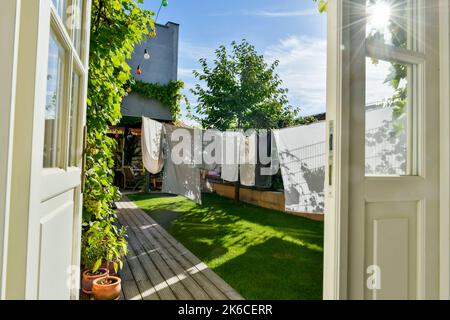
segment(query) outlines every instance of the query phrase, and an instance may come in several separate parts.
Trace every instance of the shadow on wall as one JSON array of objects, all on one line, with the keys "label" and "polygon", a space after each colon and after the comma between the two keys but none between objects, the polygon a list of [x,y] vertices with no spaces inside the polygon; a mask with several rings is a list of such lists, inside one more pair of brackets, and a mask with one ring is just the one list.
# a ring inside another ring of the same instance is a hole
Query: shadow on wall
[{"label": "shadow on wall", "polygon": [[305,146],[289,151],[280,152],[280,164],[282,171],[286,202],[286,210],[295,212],[324,213],[324,193],[325,171],[324,159],[325,155],[324,151],[325,147],[325,142],[321,142],[314,144]]},{"label": "shadow on wall", "polygon": [[[317,133],[325,132],[325,123],[318,123],[312,126],[304,126],[296,129],[301,136],[298,140],[300,144],[310,141],[319,140],[317,143],[304,145],[291,150],[282,150],[279,154],[285,192],[286,210],[293,212],[324,213],[325,165],[325,136],[318,139]],[[394,119],[391,110],[379,107],[371,112],[367,126],[365,141],[365,166],[366,175],[389,176],[405,175],[407,162],[407,144],[406,123],[402,120]]]}]

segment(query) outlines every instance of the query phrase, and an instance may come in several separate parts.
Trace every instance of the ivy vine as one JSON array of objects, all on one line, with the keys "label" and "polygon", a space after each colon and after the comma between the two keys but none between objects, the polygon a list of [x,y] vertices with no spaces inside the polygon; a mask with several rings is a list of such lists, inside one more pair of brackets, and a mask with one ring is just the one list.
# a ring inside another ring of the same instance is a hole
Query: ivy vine
[{"label": "ivy vine", "polygon": [[184,87],[184,81],[171,81],[167,84],[163,85],[164,84],[151,83],[135,80],[131,85],[132,92],[138,93],[145,97],[150,99],[154,99],[158,101],[165,106],[169,107],[174,121],[179,120],[181,112],[180,104],[183,99],[187,103],[187,97],[180,92]]},{"label": "ivy vine", "polygon": [[85,175],[83,207],[82,242],[81,255],[82,263],[85,267],[95,271],[105,259],[109,263],[113,263],[116,269],[120,266],[117,262],[126,254],[126,241],[124,231],[116,226],[116,213],[111,207],[111,203],[118,199],[120,195],[117,189],[113,184],[114,172],[113,151],[117,142],[107,135],[108,128],[117,124],[121,117],[120,108],[123,97],[131,76],[131,69],[126,61],[130,58],[136,44],[143,40],[144,36],[155,30],[153,12],[141,9],[142,0],[92,0],[92,6],[88,85],[87,114],[86,120],[87,126],[86,170]]}]

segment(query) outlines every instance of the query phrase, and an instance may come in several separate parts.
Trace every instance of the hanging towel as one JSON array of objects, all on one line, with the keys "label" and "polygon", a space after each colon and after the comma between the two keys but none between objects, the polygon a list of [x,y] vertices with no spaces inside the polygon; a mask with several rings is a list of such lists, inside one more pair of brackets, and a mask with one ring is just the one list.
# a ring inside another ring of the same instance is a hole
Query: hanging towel
[{"label": "hanging towel", "polygon": [[[257,136],[258,141],[257,146],[257,162],[255,168],[255,186],[261,188],[270,188],[272,184],[272,175],[275,175],[278,171],[278,156],[276,150],[276,145],[274,142],[272,143],[273,136],[271,131],[262,131]],[[273,167],[275,169],[270,169]]]},{"label": "hanging towel", "polygon": [[202,144],[203,148],[202,153],[202,164],[201,169],[208,171],[218,171],[222,163],[222,132],[216,130],[210,129],[202,132]]},{"label": "hanging towel", "polygon": [[240,154],[240,181],[242,185],[252,187],[250,186],[255,186],[255,175],[257,155],[256,153],[257,149],[257,133],[252,133],[243,137]]},{"label": "hanging towel", "polygon": [[222,133],[222,145],[223,149],[222,154],[222,165],[221,178],[226,181],[230,182],[234,182],[238,181],[239,177],[239,169],[240,153],[241,145],[243,138],[242,132],[236,131],[227,131]]},{"label": "hanging towel", "polygon": [[166,158],[165,159],[162,191],[166,193],[181,195],[198,203],[201,204],[201,189],[200,170],[198,165],[196,165],[196,159],[201,159],[200,148],[194,148],[195,133],[194,129],[186,128],[179,128],[172,125],[164,124]]},{"label": "hanging towel", "polygon": [[285,207],[287,211],[311,213],[324,213],[324,193],[325,171],[325,139],[326,131],[325,122],[321,122],[308,125],[278,130],[274,130],[274,135],[281,168],[281,172],[284,186],[285,200]]},{"label": "hanging towel", "polygon": [[148,118],[142,116],[142,131],[141,135],[142,157],[143,163],[148,172],[152,174],[158,174],[162,170],[164,163],[162,153],[162,124],[158,122]]}]

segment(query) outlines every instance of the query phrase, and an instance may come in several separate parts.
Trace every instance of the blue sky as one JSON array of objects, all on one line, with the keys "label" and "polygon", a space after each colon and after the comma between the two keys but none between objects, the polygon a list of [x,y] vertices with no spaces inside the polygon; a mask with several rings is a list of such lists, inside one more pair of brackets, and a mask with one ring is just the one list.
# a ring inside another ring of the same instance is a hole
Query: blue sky
[{"label": "blue sky", "polygon": [[[267,61],[280,60],[278,72],[289,91],[290,105],[300,106],[302,115],[310,115],[325,111],[326,49],[326,15],[317,13],[316,4],[311,0],[205,0],[169,0],[168,7],[162,8],[157,22],[163,24],[169,21],[180,23],[179,56],[179,64],[178,77],[186,83],[186,93],[192,105],[197,101],[188,91],[197,81],[192,75],[192,70],[199,68],[198,59],[205,57],[212,61],[215,49],[222,44],[228,45],[234,40],[238,41],[245,38],[256,47],[257,51],[265,56]],[[147,9],[156,11],[160,5],[160,0],[145,0],[143,7]]]}]

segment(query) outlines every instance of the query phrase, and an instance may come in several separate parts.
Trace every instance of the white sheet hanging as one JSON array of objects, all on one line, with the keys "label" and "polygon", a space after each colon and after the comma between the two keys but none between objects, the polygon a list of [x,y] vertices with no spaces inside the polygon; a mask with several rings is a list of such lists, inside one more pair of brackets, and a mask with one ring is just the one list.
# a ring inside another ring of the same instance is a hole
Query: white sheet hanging
[{"label": "white sheet hanging", "polygon": [[223,149],[222,156],[222,165],[221,178],[226,181],[230,182],[234,182],[238,181],[239,173],[239,169],[240,153],[241,145],[243,138],[242,132],[236,131],[227,131],[222,133],[222,145]]},{"label": "white sheet hanging", "polygon": [[141,141],[142,157],[144,166],[146,170],[152,174],[158,174],[162,170],[164,163],[162,153],[162,124],[158,122],[148,118],[142,116],[142,126]]},{"label": "white sheet hanging", "polygon": [[240,181],[242,185],[251,187],[255,185],[255,174],[257,158],[257,133],[253,133],[243,138],[243,142],[241,145],[241,152],[240,157],[241,161],[240,170]]},{"label": "white sheet hanging", "polygon": [[[199,166],[195,164],[195,159],[201,159],[201,150],[194,147],[194,129],[182,128],[178,128],[172,125],[164,124],[166,157],[165,158],[165,167],[163,179],[162,191],[166,193],[181,195],[198,203],[201,204],[201,190],[200,171]],[[181,149],[181,145],[186,146],[182,155],[183,161],[180,163],[173,162]],[[189,141],[178,140],[178,133]],[[180,130],[176,133],[174,134],[175,130]],[[198,151],[200,154],[194,154]],[[174,152],[174,157],[171,156]]]},{"label": "white sheet hanging", "polygon": [[287,211],[313,213],[324,213],[324,192],[325,170],[325,142],[326,129],[325,122],[318,122],[310,125],[274,130],[274,135],[281,168],[285,197],[285,207]]}]

